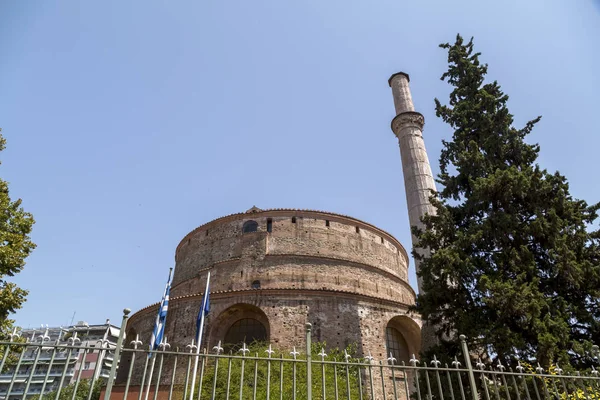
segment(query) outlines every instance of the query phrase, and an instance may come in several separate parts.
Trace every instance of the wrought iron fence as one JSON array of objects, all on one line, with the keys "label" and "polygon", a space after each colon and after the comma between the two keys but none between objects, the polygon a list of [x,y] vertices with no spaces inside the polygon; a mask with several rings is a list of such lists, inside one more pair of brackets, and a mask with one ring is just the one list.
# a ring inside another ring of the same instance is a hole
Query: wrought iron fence
[{"label": "wrought iron fence", "polygon": [[[292,400],[332,399],[495,400],[600,400],[600,379],[594,366],[590,371],[567,373],[557,366],[547,371],[541,368],[518,363],[513,370],[500,364],[488,366],[479,360],[472,362],[465,338],[461,337],[463,358],[444,365],[435,358],[428,363],[413,356],[407,364],[398,361],[391,355],[384,360],[376,360],[369,355],[359,357],[348,352],[335,350],[329,353],[311,342],[311,326],[307,323],[305,348],[301,351],[294,348],[286,354],[276,353],[270,345],[245,344],[235,352],[226,353],[220,343],[209,351],[197,352],[197,347],[191,344],[184,349],[173,349],[164,341],[156,352],[143,349],[143,343],[136,338],[125,343],[124,333],[129,313],[126,309],[117,345],[102,343],[100,347],[113,361],[108,379],[104,381],[101,374],[95,372],[88,382],[75,369],[75,360],[83,354],[99,351],[97,347],[81,346],[75,335],[65,344],[51,344],[43,340],[22,343],[14,336],[10,342],[0,342],[2,353],[0,361],[0,399],[95,400],[101,396],[93,390],[100,382],[104,382],[103,400],[164,400],[241,399]],[[120,380],[115,383],[117,367],[121,363]],[[193,378],[193,366],[198,361],[198,375]]]}]

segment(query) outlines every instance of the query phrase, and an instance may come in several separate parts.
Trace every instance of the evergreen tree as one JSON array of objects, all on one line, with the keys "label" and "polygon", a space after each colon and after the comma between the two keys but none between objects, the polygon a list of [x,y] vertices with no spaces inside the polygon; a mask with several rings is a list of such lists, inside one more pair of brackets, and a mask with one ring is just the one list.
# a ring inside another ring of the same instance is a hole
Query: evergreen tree
[{"label": "evergreen tree", "polygon": [[[13,320],[9,319],[10,315],[20,308],[26,297],[27,291],[6,280],[7,277],[12,277],[23,269],[26,258],[35,247],[29,236],[34,220],[31,214],[24,211],[21,205],[21,200],[12,201],[9,195],[8,183],[0,178],[0,339],[7,340],[12,330]],[[0,151],[5,149],[6,140],[0,133]]]},{"label": "evergreen tree", "polygon": [[435,327],[440,343],[429,352],[453,357],[458,350],[458,334],[467,335],[472,348],[489,357],[498,357],[505,363],[515,358],[539,360],[544,366],[554,361],[585,367],[593,341],[600,342],[600,234],[589,227],[597,218],[598,204],[591,205],[570,195],[567,180],[557,172],[552,174],[536,164],[540,146],[524,141],[541,117],[528,121],[522,129],[515,128],[507,104],[508,97],[496,82],[486,83],[487,65],[479,62],[480,53],[474,52],[472,39],[467,44],[459,34],[455,43],[439,45],[448,51],[449,68],[441,77],[453,87],[447,106],[436,99],[436,114],[454,129],[452,140],[443,142],[438,180],[440,192],[431,198],[438,214],[424,216],[425,230],[413,229],[419,241],[416,247],[431,249],[430,256],[423,257],[414,252],[414,256],[422,260],[420,274],[423,279],[423,293],[419,294],[416,310]]}]

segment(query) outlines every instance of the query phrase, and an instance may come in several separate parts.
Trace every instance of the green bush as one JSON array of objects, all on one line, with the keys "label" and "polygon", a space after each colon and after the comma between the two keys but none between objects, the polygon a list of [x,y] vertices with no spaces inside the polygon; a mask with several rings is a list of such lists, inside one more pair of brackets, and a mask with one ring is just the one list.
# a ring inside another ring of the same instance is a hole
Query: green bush
[{"label": "green bush", "polygon": [[[256,398],[267,399],[267,389],[271,399],[293,399],[294,388],[296,393],[296,399],[302,399],[306,398],[307,387],[306,382],[306,354],[299,354],[296,362],[290,361],[291,355],[287,352],[283,354],[278,351],[272,354],[271,361],[266,360],[268,345],[261,343],[253,343],[248,347],[249,351],[244,358],[219,358],[209,357],[205,358],[202,382],[196,383],[195,398],[201,385],[203,396],[210,394],[215,384],[215,398],[225,398],[228,389],[230,398],[239,398],[241,387],[243,399],[252,399],[256,391]],[[332,365],[320,362],[322,357],[317,354],[326,347],[325,343],[314,343],[312,347],[312,399],[322,399],[323,383],[324,383],[327,398],[334,398],[334,394],[337,389],[340,398],[359,398],[359,368],[355,366]],[[364,361],[355,357],[356,345],[352,345],[344,350],[335,349],[327,351],[326,361],[344,361],[344,351],[351,355],[350,362]],[[202,361],[200,362],[198,380],[202,367]],[[289,361],[281,361],[281,357]],[[363,392],[366,393],[363,385]]]}]

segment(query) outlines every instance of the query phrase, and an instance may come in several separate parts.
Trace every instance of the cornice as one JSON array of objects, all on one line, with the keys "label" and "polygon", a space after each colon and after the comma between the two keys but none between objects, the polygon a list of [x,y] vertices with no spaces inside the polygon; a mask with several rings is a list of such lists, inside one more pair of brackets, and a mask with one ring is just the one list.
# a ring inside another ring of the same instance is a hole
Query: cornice
[{"label": "cornice", "polygon": [[397,115],[391,122],[391,128],[394,133],[398,136],[401,129],[407,126],[412,126],[422,130],[424,126],[424,116],[420,113],[413,111],[408,111]]}]

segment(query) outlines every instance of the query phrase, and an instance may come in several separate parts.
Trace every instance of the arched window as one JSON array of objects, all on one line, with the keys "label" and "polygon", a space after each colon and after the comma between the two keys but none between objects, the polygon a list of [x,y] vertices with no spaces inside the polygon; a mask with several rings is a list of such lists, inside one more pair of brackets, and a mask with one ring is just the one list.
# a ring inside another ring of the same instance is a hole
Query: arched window
[{"label": "arched window", "polygon": [[401,333],[395,328],[388,326],[386,329],[386,337],[387,357],[391,353],[396,360],[394,363],[396,365],[400,364],[403,360],[406,364],[409,360],[408,347],[407,342]]},{"label": "arched window", "polygon": [[243,233],[256,232],[258,229],[258,224],[256,221],[250,220],[248,221],[246,221],[243,225]]},{"label": "arched window", "polygon": [[267,334],[265,326],[259,321],[253,318],[244,318],[235,322],[228,330],[225,336],[225,344],[229,346],[240,346],[244,343],[248,344],[257,341],[267,341]]}]

